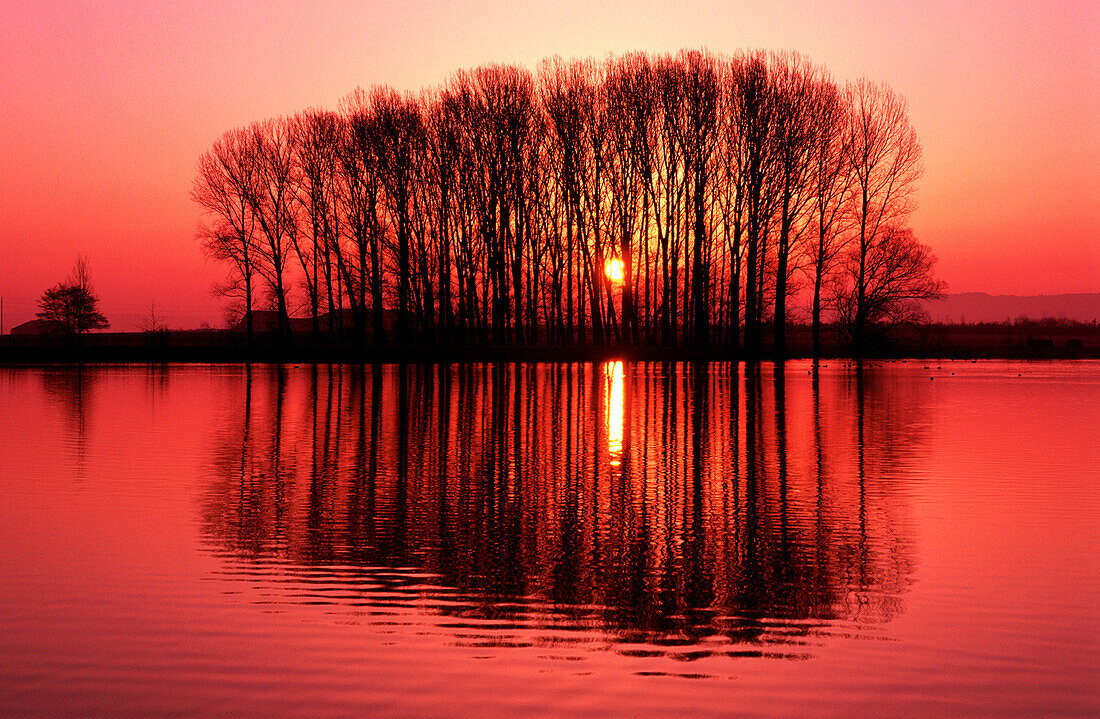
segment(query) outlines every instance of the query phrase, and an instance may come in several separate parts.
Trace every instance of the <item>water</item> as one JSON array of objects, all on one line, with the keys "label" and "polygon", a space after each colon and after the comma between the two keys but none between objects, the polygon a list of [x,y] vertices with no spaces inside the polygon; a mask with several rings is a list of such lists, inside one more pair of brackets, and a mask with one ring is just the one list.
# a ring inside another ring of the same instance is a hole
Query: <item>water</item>
[{"label": "water", "polygon": [[1084,716],[1100,713],[1100,575],[1095,558],[1100,542],[1100,363],[902,362],[856,367],[832,360],[813,373],[810,363],[788,363],[785,369],[655,364],[335,367],[209,366],[0,369],[0,716],[619,716],[658,712],[675,715]]}]

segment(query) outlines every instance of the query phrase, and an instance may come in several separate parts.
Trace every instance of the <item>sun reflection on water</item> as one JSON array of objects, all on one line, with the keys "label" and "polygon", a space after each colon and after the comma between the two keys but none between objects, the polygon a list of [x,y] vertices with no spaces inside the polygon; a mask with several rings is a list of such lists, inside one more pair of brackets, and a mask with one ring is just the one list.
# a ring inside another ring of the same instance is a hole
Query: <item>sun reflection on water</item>
[{"label": "sun reflection on water", "polygon": [[618,467],[621,463],[623,444],[624,407],[624,375],[623,364],[620,360],[604,364],[604,371],[607,382],[607,411],[608,433],[608,448],[611,466]]}]

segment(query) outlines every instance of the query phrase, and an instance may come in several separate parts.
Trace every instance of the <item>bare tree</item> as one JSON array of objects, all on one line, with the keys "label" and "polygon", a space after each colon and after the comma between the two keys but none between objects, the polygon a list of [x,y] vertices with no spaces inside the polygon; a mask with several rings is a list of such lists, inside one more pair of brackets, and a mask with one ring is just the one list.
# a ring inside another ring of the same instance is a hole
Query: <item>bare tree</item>
[{"label": "bare tree", "polygon": [[[584,317],[583,300],[585,289],[583,267],[589,252],[584,236],[587,227],[581,197],[586,175],[591,169],[590,139],[591,105],[594,101],[594,66],[589,62],[564,62],[557,60],[543,65],[541,72],[541,101],[547,120],[546,165],[551,177],[549,183],[554,195],[552,201],[558,222],[560,246],[555,254],[558,260],[553,270],[553,281],[558,294],[555,303],[559,323],[564,316],[563,338],[569,343],[584,338]],[[564,308],[561,301],[563,294],[565,299]]]},{"label": "bare tree", "polygon": [[248,191],[253,157],[248,133],[242,129],[226,132],[199,161],[198,173],[191,191],[191,197],[203,209],[206,220],[197,233],[205,251],[212,259],[229,262],[232,274],[229,279],[215,289],[215,293],[227,296],[239,295],[244,307],[248,344],[253,342],[253,314],[255,294],[254,281],[256,276],[259,251],[254,244],[257,231],[255,219],[248,198]]},{"label": "bare tree", "polygon": [[902,97],[886,86],[862,80],[847,86],[845,94],[850,117],[845,126],[844,151],[853,174],[854,199],[853,203],[854,221],[858,230],[856,252],[855,303],[851,324],[853,349],[857,352],[862,350],[864,332],[870,321],[871,308],[865,294],[870,283],[867,277],[869,258],[873,248],[881,244],[883,240],[879,235],[887,226],[902,224],[914,207],[912,197],[916,182],[922,173],[920,144],[908,118],[907,105]]},{"label": "bare tree", "polygon": [[745,256],[744,240],[748,173],[746,169],[747,149],[740,119],[739,105],[741,98],[738,91],[742,67],[742,58],[734,58],[724,64],[722,79],[723,87],[720,115],[720,137],[717,167],[719,191],[717,197],[719,225],[721,232],[721,253],[724,259],[723,283],[718,304],[727,328],[729,344],[736,355],[740,347],[741,300],[743,263]]},{"label": "bare tree", "polygon": [[658,186],[655,192],[655,214],[659,220],[657,227],[662,281],[660,305],[661,339],[666,344],[674,344],[679,337],[680,318],[681,256],[686,239],[686,228],[684,223],[689,177],[688,158],[684,155],[683,126],[685,94],[682,66],[671,57],[661,57],[656,64],[657,92],[659,111],[659,131],[656,151],[661,158],[656,179]]},{"label": "bare tree", "polygon": [[854,245],[845,259],[845,275],[835,281],[833,288],[833,306],[842,336],[857,351],[864,350],[873,336],[881,336],[897,325],[919,321],[924,313],[920,301],[941,298],[945,285],[935,279],[933,272],[936,259],[930,248],[916,240],[911,230],[888,224],[880,228],[864,252]]},{"label": "bare tree", "polygon": [[385,340],[383,296],[384,273],[382,253],[383,233],[380,203],[380,183],[378,167],[374,159],[377,126],[372,97],[376,95],[357,88],[343,101],[345,121],[339,154],[344,177],[343,190],[343,202],[346,221],[354,245],[356,274],[351,277],[350,262],[342,266],[347,276],[353,311],[358,317],[360,339],[365,338],[367,295],[371,298],[372,339],[376,344]]},{"label": "bare tree", "polygon": [[376,88],[372,96],[372,104],[374,115],[374,131],[370,136],[373,161],[377,167],[390,224],[394,231],[396,272],[397,276],[397,336],[402,341],[409,339],[410,305],[413,273],[411,252],[414,217],[413,202],[414,183],[423,135],[423,122],[419,105],[412,98],[403,96],[390,88]]},{"label": "bare tree", "polygon": [[158,311],[155,300],[151,303],[149,312],[143,317],[140,324],[142,331],[148,335],[162,334],[168,331],[168,326],[162,312]]},{"label": "bare tree", "polygon": [[335,113],[319,110],[309,110],[292,118],[290,131],[294,148],[295,171],[291,177],[296,189],[295,198],[307,222],[307,228],[291,235],[292,245],[301,267],[309,305],[314,341],[320,336],[319,314],[322,297],[328,302],[330,333],[333,327],[335,304],[333,297],[333,258],[337,241],[338,219],[335,214],[337,149],[339,145],[340,121]]},{"label": "bare tree", "polygon": [[807,264],[805,269],[813,285],[811,313],[812,352],[815,357],[820,356],[823,291],[849,238],[850,219],[849,206],[852,175],[848,157],[842,146],[845,135],[844,123],[849,119],[842,96],[831,81],[824,79],[818,84],[812,117],[814,127],[810,157],[809,191],[814,225],[811,239],[807,244]]},{"label": "bare tree", "polygon": [[458,170],[460,147],[460,109],[453,95],[446,91],[430,97],[425,103],[429,107],[425,119],[425,146],[428,157],[424,193],[431,196],[428,202],[433,239],[433,250],[438,277],[438,338],[443,341],[451,341],[454,318],[454,310],[452,296],[452,246],[456,228],[460,224],[457,220]]},{"label": "bare tree", "polygon": [[491,231],[493,221],[489,214],[490,190],[483,158],[485,152],[483,135],[480,126],[483,121],[483,108],[472,73],[460,72],[452,79],[446,90],[456,116],[459,152],[456,161],[457,196],[454,256],[458,293],[456,324],[466,338],[483,338],[487,325],[489,275],[487,265],[487,236]]},{"label": "bare tree", "polygon": [[691,276],[687,306],[694,341],[698,344],[710,344],[709,318],[712,310],[710,291],[710,238],[707,233],[706,221],[707,203],[711,188],[711,159],[718,140],[718,116],[720,89],[716,62],[711,55],[700,52],[681,53],[680,61],[684,69],[684,131],[681,138],[686,162],[685,183],[690,185],[690,197],[685,225],[685,236],[691,236],[690,253]]},{"label": "bare tree", "polygon": [[793,269],[790,263],[792,247],[807,226],[805,212],[813,195],[806,190],[813,166],[812,158],[813,136],[816,129],[814,121],[815,93],[817,87],[816,70],[802,57],[792,54],[782,54],[773,59],[773,76],[776,119],[773,137],[779,195],[779,233],[775,249],[776,256],[773,337],[773,352],[778,358],[786,355],[786,305],[789,278]]},{"label": "bare tree", "polygon": [[245,199],[259,229],[263,241],[255,244],[262,262],[254,264],[264,279],[275,302],[280,336],[285,340],[290,340],[287,267],[293,245],[297,240],[298,227],[293,196],[294,149],[291,125],[287,120],[281,118],[254,123],[247,131],[247,143],[243,160],[245,183]]},{"label": "bare tree", "polygon": [[[648,273],[637,262],[648,251],[646,234],[637,230],[644,200],[645,183],[651,179],[654,124],[653,83],[652,70],[648,57],[640,53],[626,56],[610,62],[604,87],[607,110],[608,144],[605,159],[612,195],[613,232],[617,235],[619,260],[622,264],[621,301],[624,328],[632,343],[638,342],[637,276]],[[643,297],[648,299],[648,290]]]},{"label": "bare tree", "polygon": [[735,68],[732,82],[735,99],[733,105],[734,120],[737,124],[738,142],[742,144],[740,166],[745,197],[744,204],[747,229],[747,253],[745,287],[745,351],[752,358],[760,352],[760,326],[763,312],[764,290],[764,262],[768,226],[775,204],[773,173],[774,155],[771,137],[774,130],[775,102],[769,78],[766,57],[758,52],[743,58]]}]

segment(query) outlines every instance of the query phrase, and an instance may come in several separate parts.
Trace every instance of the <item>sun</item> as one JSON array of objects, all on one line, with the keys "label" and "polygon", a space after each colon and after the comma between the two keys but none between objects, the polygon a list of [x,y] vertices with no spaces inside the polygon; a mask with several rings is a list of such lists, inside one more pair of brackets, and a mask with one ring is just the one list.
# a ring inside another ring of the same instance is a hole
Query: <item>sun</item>
[{"label": "sun", "polygon": [[621,260],[612,258],[605,262],[605,273],[608,279],[613,283],[618,283],[623,281],[623,264]]}]

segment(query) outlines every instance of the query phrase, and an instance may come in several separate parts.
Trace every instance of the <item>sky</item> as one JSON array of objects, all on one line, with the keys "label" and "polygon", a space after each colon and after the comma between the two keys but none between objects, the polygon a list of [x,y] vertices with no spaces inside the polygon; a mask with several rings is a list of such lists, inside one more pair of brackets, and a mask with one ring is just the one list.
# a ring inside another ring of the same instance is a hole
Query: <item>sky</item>
[{"label": "sky", "polygon": [[924,170],[911,223],[918,238],[933,247],[948,291],[1029,294],[1100,292],[1100,234],[1090,220],[1100,213],[1100,10],[1093,0],[1056,2],[858,2],[851,0],[748,2],[493,1],[233,2],[162,0],[158,2],[0,2],[0,297],[4,298],[4,330],[33,317],[41,292],[70,274],[76,255],[86,255],[104,312],[118,330],[136,329],[153,304],[172,328],[223,323],[222,303],[210,291],[226,270],[205,258],[194,235],[201,213],[188,197],[199,157],[227,129],[316,106],[334,109],[353,88],[384,84],[407,91],[440,84],[457,70],[495,62],[529,66],[548,56],[599,58],[639,50],[658,53],[698,47],[725,54],[742,49],[796,50],[827,69],[841,82],[864,77],[888,84],[908,99],[911,119],[924,148]]}]

